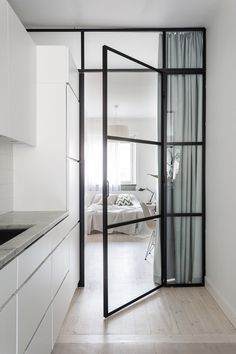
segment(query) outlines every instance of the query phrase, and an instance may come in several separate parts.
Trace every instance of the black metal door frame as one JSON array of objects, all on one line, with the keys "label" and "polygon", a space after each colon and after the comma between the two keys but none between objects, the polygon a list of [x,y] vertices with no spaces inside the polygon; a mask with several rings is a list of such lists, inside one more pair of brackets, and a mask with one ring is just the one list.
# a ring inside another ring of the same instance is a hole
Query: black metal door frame
[{"label": "black metal door frame", "polygon": [[[139,296],[111,311],[109,311],[108,282],[108,230],[114,228],[132,224],[149,220],[161,218],[161,214],[148,217],[145,217],[129,221],[108,225],[107,214],[107,197],[109,193],[109,186],[107,182],[107,140],[126,141],[145,144],[150,144],[162,148],[162,143],[157,141],[144,140],[140,139],[128,138],[109,136],[107,131],[108,111],[108,82],[107,78],[108,72],[114,72],[114,69],[108,69],[108,52],[112,52],[119,56],[123,57],[144,67],[146,69],[129,69],[128,72],[139,72],[150,71],[158,73],[162,76],[162,71],[115,49],[104,45],[103,48],[103,301],[103,305],[104,317],[108,317],[134,303],[162,287],[162,283],[145,293]],[[163,244],[162,237],[160,237],[161,241],[161,248]],[[124,71],[127,72],[127,68],[126,70],[119,69],[120,72]]]},{"label": "black metal door frame", "polygon": [[[201,74],[203,78],[203,101],[202,124],[202,142],[200,143],[202,147],[202,234],[202,282],[198,284],[172,284],[173,287],[200,286],[204,286],[205,266],[205,226],[206,212],[205,201],[206,185],[205,181],[206,145],[206,28],[202,27],[164,27],[144,28],[140,27],[134,28],[129,28],[125,27],[115,28],[110,27],[104,28],[52,28],[28,28],[27,32],[42,32],[80,33],[81,39],[79,44],[81,53],[81,66],[78,70],[80,74],[80,115],[81,125],[80,134],[81,162],[84,162],[84,138],[83,134],[84,122],[84,72],[102,72],[102,69],[98,69],[86,68],[86,59],[85,55],[86,41],[86,33],[121,32],[133,33],[137,32],[142,33],[154,32],[163,34],[163,42],[162,46],[163,60],[163,68],[158,70],[162,73],[162,113],[161,117],[162,123],[161,131],[162,141],[162,147],[161,160],[162,166],[165,166],[166,160],[165,152],[167,147],[166,134],[166,129],[167,107],[166,101],[167,93],[167,75],[190,74]],[[167,68],[166,47],[166,32],[201,32],[203,35],[203,62],[202,69],[180,69],[176,68],[170,69]],[[80,259],[80,279],[79,286],[85,286],[85,260],[84,209],[84,163],[82,163],[80,171],[80,187],[82,192],[80,196]],[[163,218],[161,224],[162,233],[166,233],[166,197],[167,192],[166,187],[165,169],[162,170],[161,203],[163,207],[162,214]],[[168,286],[166,276],[166,264],[163,256],[162,273],[163,286]],[[164,238],[162,248],[163,254],[166,254],[166,243]],[[119,68],[113,71],[121,71]],[[131,68],[125,71],[133,71]],[[184,214],[179,215],[184,217]]]},{"label": "black metal door frame", "polygon": [[[205,174],[202,175],[203,194],[202,203],[202,213],[177,213],[173,214],[167,213],[167,177],[166,173],[167,153],[167,149],[169,145],[191,146],[202,146],[203,150],[202,165],[205,166],[204,149],[205,146],[204,133],[202,142],[167,142],[167,81],[168,75],[202,75],[204,79],[205,69],[170,69],[166,68],[166,57],[163,51],[163,69],[153,67],[113,48],[104,45],[103,48],[103,277],[104,301],[103,303],[104,317],[108,317],[152,293],[163,286],[174,286],[167,283],[167,244],[166,237],[167,217],[173,216],[188,217],[201,216],[203,220],[202,225],[202,282],[195,284],[175,284],[173,285],[178,287],[187,286],[200,286],[204,285],[205,258],[205,191]],[[154,144],[161,147],[161,212],[159,216],[155,215],[148,218],[137,219],[133,221],[124,222],[116,224],[108,225],[107,218],[107,197],[109,193],[107,181],[107,141],[110,139],[124,141],[130,141],[139,143]],[[107,130],[107,122],[108,118],[107,105],[108,96],[107,81],[107,76],[108,72],[125,70],[119,69],[108,69],[108,52],[112,52],[136,63],[142,65],[146,69],[126,69],[125,71],[152,71],[161,74],[161,142],[156,142],[138,139],[133,139],[109,136]],[[156,287],[121,306],[109,312],[108,283],[108,230],[116,227],[158,218],[161,218],[161,229],[160,233],[161,245],[161,262],[162,284]],[[205,104],[203,104],[203,132],[205,121],[204,116]],[[163,37],[163,45],[165,49],[166,37],[164,32]]]}]

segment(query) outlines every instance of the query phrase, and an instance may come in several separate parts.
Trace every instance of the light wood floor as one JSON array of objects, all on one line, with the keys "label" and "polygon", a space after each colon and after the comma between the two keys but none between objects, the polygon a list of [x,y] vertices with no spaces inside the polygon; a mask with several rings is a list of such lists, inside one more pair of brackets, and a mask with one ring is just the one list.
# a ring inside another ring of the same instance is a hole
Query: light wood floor
[{"label": "light wood floor", "polygon": [[[122,354],[126,353],[161,354],[180,353],[193,354],[197,353],[206,354],[216,353],[221,354],[236,354],[236,331],[205,288],[163,288],[136,304],[118,313],[107,319],[103,319],[102,310],[102,250],[101,235],[88,237],[86,249],[86,287],[76,292],[56,345],[52,354],[97,353],[117,353]],[[132,265],[136,267],[137,277],[130,273],[133,284],[142,280],[142,272],[143,266],[138,266],[137,258],[142,265],[143,249],[146,245],[147,240],[141,239],[136,242],[126,236],[121,240],[113,239],[114,244],[111,249],[114,264],[119,265],[119,255],[120,247],[126,247],[125,259]],[[124,268],[118,269],[122,275],[120,285],[117,289],[117,294],[113,304],[117,303],[117,298],[123,300],[127,298],[126,288],[122,287],[122,282],[127,282],[127,273]],[[149,276],[149,268],[151,273],[152,266],[144,269],[145,276]],[[126,266],[123,255],[123,267]]]}]

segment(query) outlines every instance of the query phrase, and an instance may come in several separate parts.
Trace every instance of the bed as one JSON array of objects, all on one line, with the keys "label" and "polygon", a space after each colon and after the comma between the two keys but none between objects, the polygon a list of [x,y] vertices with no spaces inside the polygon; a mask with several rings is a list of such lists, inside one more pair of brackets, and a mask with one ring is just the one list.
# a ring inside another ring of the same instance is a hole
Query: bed
[{"label": "bed", "polygon": [[[130,200],[132,205],[117,205],[118,198],[122,195],[128,195],[127,194],[111,194],[108,198],[108,224],[113,224],[142,218],[144,216],[142,208],[137,198],[132,194],[128,194]],[[102,232],[103,230],[102,212],[103,214],[102,196],[101,194],[96,194],[92,200],[91,203],[87,209],[87,233],[90,234],[94,231]],[[134,235],[141,234],[143,231],[145,223],[141,222],[139,223],[131,224],[115,228],[116,229],[109,229],[108,233],[122,233],[130,235]]]}]

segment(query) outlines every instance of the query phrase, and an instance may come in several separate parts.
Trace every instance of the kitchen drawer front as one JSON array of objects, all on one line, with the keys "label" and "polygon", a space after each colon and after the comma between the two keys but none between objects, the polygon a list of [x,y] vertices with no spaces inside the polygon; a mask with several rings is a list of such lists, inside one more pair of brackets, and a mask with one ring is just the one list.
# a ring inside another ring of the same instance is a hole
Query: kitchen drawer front
[{"label": "kitchen drawer front", "polygon": [[16,352],[16,297],[14,296],[11,300],[4,308],[0,313],[0,353],[5,354],[15,354]]},{"label": "kitchen drawer front", "polygon": [[32,245],[27,249],[18,257],[19,259],[19,286],[21,286],[27,279],[46,258],[56,246],[57,246],[70,230],[69,224],[67,218],[63,220],[50,230]]},{"label": "kitchen drawer front", "polygon": [[56,296],[52,305],[53,317],[53,345],[55,344],[64,320],[66,315],[69,308],[70,302],[72,298],[70,291],[70,282],[69,275],[67,275]]},{"label": "kitchen drawer front", "polygon": [[18,295],[18,354],[22,354],[27,347],[32,337],[44,315],[50,303],[51,299],[51,256],[42,265],[32,276],[26,284],[19,290]]},{"label": "kitchen drawer front", "polygon": [[63,220],[50,231],[52,234],[52,252],[68,234],[72,227],[72,220],[68,217],[67,217]]},{"label": "kitchen drawer front", "polygon": [[72,296],[77,286],[78,288],[79,276],[79,265],[80,267],[79,258],[79,253],[80,241],[79,243],[80,237],[80,227],[79,222],[73,229],[70,234],[70,279],[72,290]]},{"label": "kitchen drawer front", "polygon": [[3,305],[11,296],[16,290],[17,288],[17,261],[15,258],[14,260],[10,262],[10,263],[0,270],[0,282],[1,286],[0,295],[0,310]]},{"label": "kitchen drawer front", "polygon": [[55,250],[52,255],[52,297],[54,297],[60,286],[62,282],[69,270],[69,238],[67,237]]},{"label": "kitchen drawer front", "polygon": [[29,346],[25,352],[25,354],[50,354],[52,349],[52,315],[51,306],[39,327],[32,340]]},{"label": "kitchen drawer front", "polygon": [[18,266],[19,272],[18,279],[19,286],[21,286],[27,279],[37,268],[46,258],[51,252],[52,244],[52,238],[54,233],[54,229],[43,236],[32,245],[28,248],[18,257],[19,261]]}]

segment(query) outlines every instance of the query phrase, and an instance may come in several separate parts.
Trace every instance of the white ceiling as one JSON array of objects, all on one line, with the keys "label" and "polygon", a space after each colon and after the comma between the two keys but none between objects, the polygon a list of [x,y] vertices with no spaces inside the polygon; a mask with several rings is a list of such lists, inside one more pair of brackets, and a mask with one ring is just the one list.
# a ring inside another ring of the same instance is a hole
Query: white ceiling
[{"label": "white ceiling", "polygon": [[216,6],[221,0],[8,0],[21,20],[22,20],[26,27],[69,27],[73,26],[86,27],[146,27],[203,26],[207,26],[209,18],[213,15]]}]

